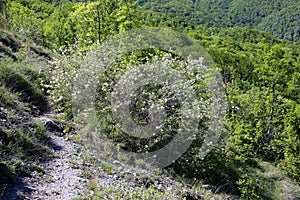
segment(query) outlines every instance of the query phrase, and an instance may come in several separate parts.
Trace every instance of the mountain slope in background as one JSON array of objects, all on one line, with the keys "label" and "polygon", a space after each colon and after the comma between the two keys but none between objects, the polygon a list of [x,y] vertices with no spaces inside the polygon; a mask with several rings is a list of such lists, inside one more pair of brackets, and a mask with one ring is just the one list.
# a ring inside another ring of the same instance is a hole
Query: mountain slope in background
[{"label": "mountain slope in background", "polygon": [[216,0],[212,1],[206,0],[183,0],[169,1],[165,0],[161,1],[155,0],[136,0],[137,3],[144,9],[162,13],[169,13],[177,15],[183,20],[187,21],[191,24],[195,25],[202,24],[208,26],[222,27],[245,26],[251,26],[271,33],[275,36],[281,39],[285,39],[299,43],[300,41],[300,13],[299,9],[300,3],[298,0],[270,0],[252,0],[248,1],[238,0]]}]

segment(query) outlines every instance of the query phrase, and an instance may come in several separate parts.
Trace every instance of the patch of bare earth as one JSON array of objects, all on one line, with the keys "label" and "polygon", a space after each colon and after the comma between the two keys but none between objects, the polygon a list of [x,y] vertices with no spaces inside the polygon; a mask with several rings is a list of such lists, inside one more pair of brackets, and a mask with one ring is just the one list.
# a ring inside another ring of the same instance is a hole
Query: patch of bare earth
[{"label": "patch of bare earth", "polygon": [[83,162],[80,155],[81,151],[81,147],[79,145],[67,140],[62,137],[59,137],[55,135],[51,135],[50,138],[51,145],[57,157],[50,161],[43,164],[44,169],[45,173],[43,176],[36,176],[38,181],[33,181],[33,180],[29,182],[30,187],[33,191],[30,196],[31,199],[42,199],[44,200],[63,199],[65,200],[80,196],[86,189],[87,180],[81,176],[82,172],[80,168]]},{"label": "patch of bare earth", "polygon": [[83,194],[86,190],[87,179],[83,177],[81,167],[83,162],[81,156],[80,157],[82,147],[78,144],[73,143],[73,142],[62,137],[57,136],[52,133],[49,137],[49,141],[55,157],[40,164],[44,172],[45,173],[39,173],[35,171],[31,173],[31,177],[23,177],[20,183],[12,187],[8,186],[4,196],[0,199],[7,200],[21,199],[50,200],[69,200],[78,197]]}]

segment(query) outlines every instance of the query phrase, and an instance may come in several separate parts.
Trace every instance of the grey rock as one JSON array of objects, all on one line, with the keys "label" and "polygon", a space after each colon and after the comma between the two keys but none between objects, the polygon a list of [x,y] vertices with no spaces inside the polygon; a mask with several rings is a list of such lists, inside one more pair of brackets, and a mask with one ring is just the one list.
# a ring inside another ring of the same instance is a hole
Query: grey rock
[{"label": "grey rock", "polygon": [[7,120],[7,114],[5,110],[3,110],[5,109],[1,107],[0,110],[0,119]]},{"label": "grey rock", "polygon": [[54,132],[63,133],[63,128],[62,128],[59,126],[53,121],[49,119],[48,119],[46,120],[45,121],[45,125],[48,131],[49,130],[50,132]]}]

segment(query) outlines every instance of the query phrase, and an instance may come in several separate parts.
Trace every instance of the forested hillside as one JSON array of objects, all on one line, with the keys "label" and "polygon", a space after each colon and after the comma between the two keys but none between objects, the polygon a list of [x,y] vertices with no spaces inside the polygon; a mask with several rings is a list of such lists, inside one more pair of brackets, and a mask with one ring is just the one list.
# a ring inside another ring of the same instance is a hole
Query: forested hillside
[{"label": "forested hillside", "polygon": [[300,27],[299,23],[300,19],[299,7],[300,3],[298,0],[283,0],[285,1],[277,0],[261,0],[263,1],[255,0],[248,1],[238,0],[216,0],[212,1],[206,0],[180,0],[176,1],[136,0],[137,3],[142,6],[143,9],[161,13],[167,13],[186,21],[191,25],[204,25],[210,27],[222,27],[245,26],[255,27],[261,30],[266,31],[281,39],[285,39],[299,43],[300,41]]},{"label": "forested hillside", "polygon": [[[202,132],[209,129],[209,119],[216,117],[207,112],[212,95],[208,88],[209,81],[202,77],[200,71],[183,73],[199,100],[199,109],[203,111],[201,120],[196,126],[197,131],[190,146],[181,157],[163,169],[141,170],[145,164],[137,159],[134,171],[120,164],[122,159],[108,151],[106,147],[91,156],[89,151],[79,153],[84,164],[74,163],[72,168],[84,168],[83,176],[89,180],[87,188],[88,192],[82,191],[80,199],[235,199],[300,199],[300,45],[296,43],[300,41],[300,2],[296,0],[277,1],[207,0],[146,1],[111,1],[107,0],[93,1],[2,0],[0,18],[0,198],[4,197],[8,186],[15,184],[25,176],[32,176],[33,171],[40,175],[44,173],[40,166],[44,162],[55,158],[49,148],[49,131],[43,124],[35,119],[54,112],[65,139],[84,146],[84,137],[90,137],[89,131],[85,129],[79,133],[76,129],[85,119],[76,122],[74,111],[74,90],[80,69],[90,55],[97,54],[97,48],[105,46],[108,39],[133,29],[153,27],[174,29],[182,34],[180,39],[188,44],[192,41],[201,46],[209,54],[221,76],[221,85],[224,90],[226,105],[225,119],[222,123],[223,127],[219,132],[220,138],[209,153],[203,158],[198,155],[204,140]],[[102,57],[106,70],[100,74],[94,102],[97,120],[103,134],[123,150],[141,153],[147,153],[162,148],[178,134],[180,121],[180,103],[173,99],[174,94],[164,94],[160,86],[149,84],[137,89],[132,96],[130,115],[136,124],[146,126],[150,119],[148,111],[151,103],[165,95],[170,99],[164,104],[167,122],[159,134],[148,139],[131,137],[116,122],[112,104],[113,93],[120,77],[125,76],[136,66],[151,67],[153,63],[170,66],[173,71],[187,71],[194,63],[164,49],[149,48],[129,51],[110,64]],[[167,35],[171,42],[179,36],[170,30]],[[111,157],[117,160],[109,162]],[[119,46],[127,44],[122,41]]]}]

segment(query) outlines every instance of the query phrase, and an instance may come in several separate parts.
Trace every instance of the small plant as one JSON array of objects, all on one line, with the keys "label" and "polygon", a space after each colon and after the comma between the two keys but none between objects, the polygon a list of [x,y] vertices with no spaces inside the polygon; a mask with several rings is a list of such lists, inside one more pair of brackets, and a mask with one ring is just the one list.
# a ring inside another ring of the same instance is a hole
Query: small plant
[{"label": "small plant", "polygon": [[86,169],[84,169],[80,175],[80,176],[84,178],[89,179],[92,177],[91,172],[90,172]]},{"label": "small plant", "polygon": [[94,191],[98,186],[98,181],[96,179],[92,179],[88,184],[88,189]]},{"label": "small plant", "polygon": [[103,163],[101,163],[101,167],[105,172],[109,174],[113,174],[114,172],[112,168],[107,164]]}]

